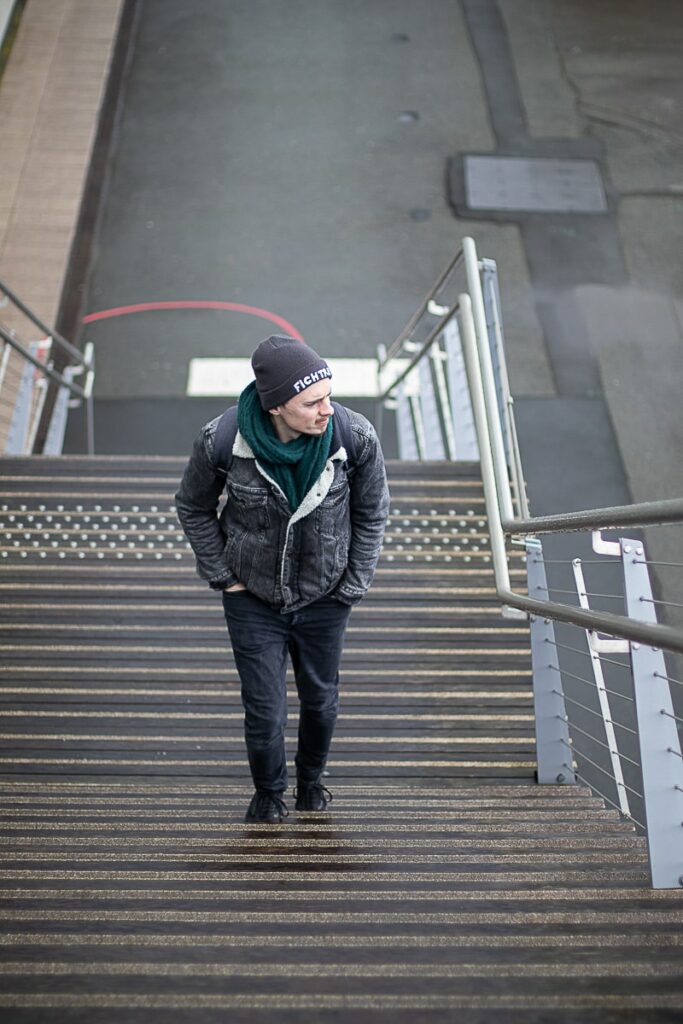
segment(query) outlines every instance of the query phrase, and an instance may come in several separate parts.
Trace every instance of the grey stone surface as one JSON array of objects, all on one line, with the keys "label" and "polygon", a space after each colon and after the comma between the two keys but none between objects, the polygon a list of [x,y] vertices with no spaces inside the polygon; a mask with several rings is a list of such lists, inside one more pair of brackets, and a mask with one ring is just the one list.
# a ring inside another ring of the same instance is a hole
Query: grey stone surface
[{"label": "grey stone surface", "polygon": [[[596,507],[627,503],[630,497],[615,455],[616,442],[610,417],[602,398],[554,397],[534,399],[524,398],[515,400],[516,417],[525,473],[532,499],[532,515],[556,514]],[[568,539],[571,547],[577,537],[573,535]]]},{"label": "grey stone surface", "polygon": [[[144,0],[134,41],[88,308],[164,299],[225,299],[267,308],[289,319],[322,353],[367,356],[394,337],[464,234],[474,234],[481,253],[498,261],[512,386],[516,396],[595,398],[605,385],[606,408],[617,428],[628,481],[641,494],[640,446],[659,452],[657,470],[676,480],[677,454],[662,438],[679,437],[673,405],[660,402],[656,428],[641,414],[626,415],[634,388],[674,387],[675,375],[641,369],[649,351],[675,358],[672,336],[631,335],[631,372],[618,389],[609,383],[617,349],[596,327],[595,295],[589,300],[590,286],[601,294],[600,322],[620,323],[630,284],[670,302],[680,289],[680,199],[666,194],[683,181],[680,151],[680,20],[677,5],[660,0],[646,10],[638,3],[520,0],[464,5],[482,31],[477,42],[459,4],[437,0],[416,7],[405,0],[336,4],[201,0],[190,9],[178,0]],[[597,156],[622,188],[664,190],[665,196],[610,196],[610,218],[534,215],[515,224],[453,217],[444,195],[444,165],[451,153],[496,151],[493,129],[534,150],[534,155]],[[271,326],[246,314],[186,311],[140,315],[93,324],[86,333],[97,344],[97,395],[109,399],[183,397],[190,357],[246,354]],[[536,405],[541,433],[549,412]],[[647,331],[663,329],[661,316]],[[505,102],[505,89],[520,89]]]},{"label": "grey stone surface", "polygon": [[640,501],[674,497],[683,493],[683,465],[679,459],[683,448],[683,405],[680,398],[683,379],[683,338],[675,303],[665,295],[628,288],[612,289],[584,285],[577,295],[601,371],[602,383],[621,448],[634,500]]},{"label": "grey stone surface", "polygon": [[458,239],[468,234],[475,238],[480,256],[495,259],[497,263],[511,389],[515,395],[546,396],[554,394],[556,390],[546,342],[539,321],[527,258],[519,228],[515,225],[481,221],[458,220],[457,225]]},{"label": "grey stone surface", "polygon": [[645,189],[660,190],[681,182],[681,144],[683,140],[683,22],[680,5],[674,0],[656,0],[646,5],[634,0],[619,3],[582,4],[576,1],[555,3],[554,29],[563,58],[565,72],[577,95],[577,109],[589,131],[605,142],[609,169],[614,184],[622,192]]},{"label": "grey stone surface", "polygon": [[[675,302],[683,297],[683,184],[680,197],[640,197],[622,198],[619,209],[619,229],[626,263],[630,279],[635,288],[647,290],[660,295],[669,297]],[[683,183],[683,147],[681,147],[680,179]]]},{"label": "grey stone surface", "polygon": [[[574,394],[584,387],[603,388],[633,496],[642,500],[654,492],[682,493],[683,485],[678,455],[681,436],[681,416],[675,396],[681,385],[683,335],[675,312],[683,281],[680,240],[683,234],[683,20],[679,3],[661,0],[645,6],[638,2],[585,4],[572,0],[507,0],[502,6],[532,134],[549,135],[554,116],[569,135],[568,100],[573,95],[575,126],[602,145],[605,170],[614,193],[618,246],[604,238],[598,249],[586,248],[583,264],[562,260],[558,223],[533,223],[547,256],[538,267],[532,259],[532,280],[538,283],[547,266],[552,277],[563,267],[565,290],[551,279],[546,291],[557,329],[548,331],[548,318],[543,314],[556,382],[564,380]],[[572,346],[562,342],[562,323],[566,334],[581,335],[580,359],[570,357]],[[532,60],[532,39],[538,43],[539,61]],[[557,90],[542,88],[549,77],[555,79]]]},{"label": "grey stone surface", "polygon": [[[479,74],[459,7],[448,0],[433,0],[418,9],[408,3],[322,5],[312,0],[298,4],[201,1],[190,11],[178,0],[145,0],[133,39],[128,79],[120,100],[119,125],[87,306],[89,310],[156,300],[219,299],[265,308],[285,317],[325,354],[372,356],[378,343],[390,343],[467,231],[474,230],[481,251],[499,260],[512,379],[523,393],[549,394],[553,386],[543,339],[534,308],[526,262],[516,226],[456,223],[447,205],[443,184],[445,160],[454,147],[484,151],[493,147]],[[272,328],[269,322],[242,313],[195,310],[138,314],[88,325],[85,336],[97,345],[97,398],[177,397],[184,394],[190,357],[244,355]]]},{"label": "grey stone surface", "polygon": [[575,89],[564,73],[558,37],[554,25],[557,14],[557,4],[532,0],[505,0],[500,5],[515,59],[515,67],[530,133],[533,137],[576,138],[583,136],[583,120],[577,114]]},{"label": "grey stone surface", "polygon": [[[681,308],[669,296],[633,288],[613,289],[585,286],[579,290],[578,298],[600,369],[602,384],[633,500],[638,502],[677,497],[683,494],[683,407],[680,397],[683,380],[683,338]],[[648,558],[661,563],[683,563],[683,524],[650,528],[644,533]],[[683,626],[683,610],[673,606],[683,603],[683,569],[675,565],[658,565],[655,570],[660,596],[672,605],[661,609],[664,621]]]},{"label": "grey stone surface", "polygon": [[[454,144],[486,150],[492,143],[475,64],[457,5],[441,0],[426,3],[336,4],[201,0],[190,7],[178,0],[150,0],[143,4],[121,114],[117,147],[89,303],[90,309],[149,300],[203,298],[241,302],[275,311],[294,324],[323,354],[368,355],[398,332],[458,243],[460,233],[446,205],[443,186],[444,163]],[[180,395],[184,391],[187,361],[192,356],[244,355],[269,331],[268,324],[241,314],[152,314],[98,323],[87,330],[98,348],[98,396]],[[402,111],[417,111],[419,120],[402,120]]]}]

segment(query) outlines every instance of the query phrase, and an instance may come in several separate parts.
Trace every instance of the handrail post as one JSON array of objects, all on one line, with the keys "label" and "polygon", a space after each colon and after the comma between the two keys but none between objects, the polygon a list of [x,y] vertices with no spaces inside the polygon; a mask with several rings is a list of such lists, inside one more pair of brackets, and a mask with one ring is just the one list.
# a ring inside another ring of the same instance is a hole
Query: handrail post
[{"label": "handrail post", "polygon": [[485,400],[485,410],[489,436],[492,444],[493,466],[498,496],[498,503],[503,521],[513,519],[513,508],[509,475],[495,389],[495,381],[492,363],[476,247],[473,238],[467,237],[462,240],[469,293],[471,297],[472,314],[481,368],[481,378]]},{"label": "handrail post", "polygon": [[459,304],[463,352],[474,417],[479,443],[481,472],[489,525],[492,558],[497,590],[510,591],[510,582],[504,536],[502,528],[489,430],[476,335],[470,297],[467,293],[459,295]]},{"label": "handrail post", "polygon": [[499,411],[504,422],[507,436],[507,452],[511,477],[519,514],[525,517],[529,517],[529,510],[514,412],[514,400],[511,393],[504,346],[501,305],[496,262],[489,259],[482,259],[483,294],[487,317],[487,324],[490,317],[497,360],[503,408]]},{"label": "handrail post", "polygon": [[[683,759],[667,676],[665,660],[661,650],[646,644],[631,643],[631,655],[638,740],[639,744],[651,879],[653,888],[680,888],[683,884]],[[620,539],[627,611],[633,618],[652,623],[657,621],[650,580],[642,544],[636,540]]]}]

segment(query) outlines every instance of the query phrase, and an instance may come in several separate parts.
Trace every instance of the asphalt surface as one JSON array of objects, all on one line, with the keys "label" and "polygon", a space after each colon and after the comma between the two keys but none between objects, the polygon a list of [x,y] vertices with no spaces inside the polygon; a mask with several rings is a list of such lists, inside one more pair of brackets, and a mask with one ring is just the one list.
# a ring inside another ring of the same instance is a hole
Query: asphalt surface
[{"label": "asphalt surface", "polygon": [[[655,0],[646,13],[640,3],[521,0],[430,0],[418,6],[402,0],[372,3],[266,0],[199,0],[190,8],[179,0],[130,0],[121,74],[84,303],[86,313],[149,302],[206,300],[239,303],[285,318],[323,355],[374,357],[377,344],[390,343],[466,233],[475,236],[481,254],[498,260],[512,388],[533,509],[537,514],[678,495],[683,491],[680,457],[683,423],[679,394],[683,361],[680,241],[683,216],[681,189],[683,20],[677,3]],[[186,397],[189,359],[204,356],[245,356],[273,327],[265,315],[186,309],[120,316],[86,325],[82,336],[96,345],[96,442],[99,452],[183,453],[202,422],[222,409],[225,400]],[[458,170],[466,154],[591,158],[600,169],[609,207],[603,215],[468,210]],[[661,561],[679,561],[680,538],[662,530],[652,537],[652,553]],[[80,448],[78,416],[74,416],[69,445]],[[394,439],[386,436],[387,454],[395,454]]]}]

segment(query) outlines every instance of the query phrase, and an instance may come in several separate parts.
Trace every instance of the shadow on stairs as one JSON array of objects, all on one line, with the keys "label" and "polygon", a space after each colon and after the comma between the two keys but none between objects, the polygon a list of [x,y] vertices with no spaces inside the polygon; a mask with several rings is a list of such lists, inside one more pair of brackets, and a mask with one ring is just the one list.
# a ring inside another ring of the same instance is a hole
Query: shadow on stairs
[{"label": "shadow on stairs", "polygon": [[[296,814],[279,826],[245,826],[242,820],[251,789],[243,746],[238,684],[218,599],[194,576],[194,561],[175,520],[171,499],[184,463],[177,458],[4,459],[0,647],[3,663],[0,854],[2,945],[0,1005],[13,1021],[191,1022],[328,1021],[466,1021],[675,1021],[681,1005],[681,894],[649,891],[644,840],[584,788],[536,786],[528,629],[525,623],[502,619],[494,593],[481,482],[476,464],[388,464],[393,506],[375,587],[351,617],[342,675],[342,708],[326,781],[335,799],[325,814]],[[523,586],[522,552],[510,553],[513,582]]]}]

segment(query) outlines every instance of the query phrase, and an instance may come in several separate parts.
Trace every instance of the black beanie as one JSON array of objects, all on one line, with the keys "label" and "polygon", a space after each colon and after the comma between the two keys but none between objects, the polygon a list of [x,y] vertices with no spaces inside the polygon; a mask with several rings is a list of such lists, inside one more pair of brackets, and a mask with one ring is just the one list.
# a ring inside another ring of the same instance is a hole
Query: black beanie
[{"label": "black beanie", "polygon": [[256,387],[263,410],[268,410],[285,403],[314,383],[332,376],[329,366],[315,351],[304,343],[290,337],[274,335],[261,342],[252,355],[251,363],[256,380]]}]

